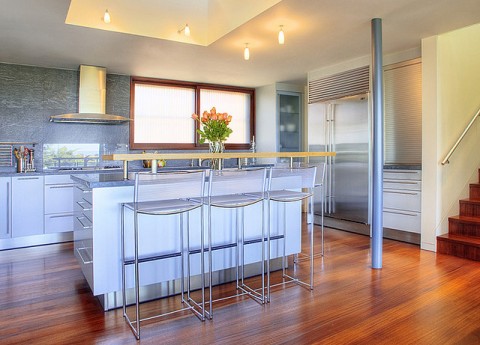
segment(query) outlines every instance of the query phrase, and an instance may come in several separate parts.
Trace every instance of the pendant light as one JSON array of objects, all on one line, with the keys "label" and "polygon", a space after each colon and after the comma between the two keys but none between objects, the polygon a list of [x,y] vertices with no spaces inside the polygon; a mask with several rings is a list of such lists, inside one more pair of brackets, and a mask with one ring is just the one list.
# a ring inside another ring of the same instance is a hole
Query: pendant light
[{"label": "pendant light", "polygon": [[183,32],[184,35],[186,36],[190,36],[190,29],[188,25],[189,24],[185,24],[185,26],[183,26],[179,31],[178,29],[178,34],[181,34]]},{"label": "pendant light", "polygon": [[281,46],[282,45],[285,43],[285,37],[283,29],[283,25],[280,25],[280,30],[278,34],[278,42]]},{"label": "pendant light", "polygon": [[244,58],[245,60],[249,60],[250,56],[250,52],[249,50],[248,43],[245,43],[244,54]]},{"label": "pendant light", "polygon": [[110,24],[111,20],[110,13],[109,15],[108,9],[106,9],[104,14],[103,19],[104,23],[109,24]]}]

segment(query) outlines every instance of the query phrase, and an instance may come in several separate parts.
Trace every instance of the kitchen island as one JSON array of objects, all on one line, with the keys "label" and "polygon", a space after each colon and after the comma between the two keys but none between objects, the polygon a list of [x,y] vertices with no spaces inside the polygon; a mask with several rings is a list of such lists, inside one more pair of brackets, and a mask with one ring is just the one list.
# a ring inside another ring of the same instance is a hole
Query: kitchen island
[{"label": "kitchen island", "polygon": [[[74,245],[75,255],[94,295],[98,297],[106,311],[119,306],[121,302],[121,203],[133,201],[133,176],[125,180],[122,173],[96,174],[75,175],[71,177],[75,184],[74,193],[74,204],[76,213],[74,229]],[[213,223],[212,246],[219,249],[213,252],[213,261],[214,283],[220,283],[232,280],[234,276],[236,235],[231,231],[236,221],[236,212],[229,209],[214,209],[212,215]],[[141,287],[141,294],[146,299],[177,293],[180,286],[178,281],[181,276],[181,259],[177,257],[142,264]],[[148,232],[148,240],[140,242],[140,255],[159,250],[169,252],[179,249],[178,236],[175,232],[178,227],[178,218],[152,217],[140,220],[140,227]],[[272,208],[271,213],[272,223],[284,216],[277,217],[277,213],[285,212],[288,231],[286,235],[286,251],[288,255],[300,252],[301,232],[301,202],[296,202]],[[261,204],[256,204],[245,208],[245,240],[256,239],[261,232]],[[246,276],[260,273],[261,243],[257,242],[245,246]],[[190,247],[200,249],[200,210],[195,210],[190,216]],[[126,214],[126,234],[132,239],[126,243],[126,256],[133,256],[133,220],[130,214]],[[194,286],[199,284],[200,264],[200,253],[191,255],[191,274],[197,278],[192,280]],[[271,257],[276,258],[282,253],[283,240],[271,240]],[[128,288],[133,287],[133,266],[127,273]],[[271,237],[278,237],[276,222],[271,225]],[[271,182],[274,186],[283,181],[279,180]]]}]

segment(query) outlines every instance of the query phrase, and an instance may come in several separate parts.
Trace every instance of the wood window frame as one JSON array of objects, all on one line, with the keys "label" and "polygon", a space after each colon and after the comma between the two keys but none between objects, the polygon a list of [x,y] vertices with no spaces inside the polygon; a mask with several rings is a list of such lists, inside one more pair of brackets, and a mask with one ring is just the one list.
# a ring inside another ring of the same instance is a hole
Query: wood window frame
[{"label": "wood window frame", "polygon": [[[129,143],[131,149],[146,150],[164,149],[173,150],[203,150],[208,149],[208,144],[199,144],[199,135],[195,132],[195,143],[134,143],[135,116],[134,112],[135,106],[135,85],[139,84],[176,87],[193,89],[195,92],[195,113],[200,114],[204,111],[200,109],[200,91],[204,89],[245,93],[250,95],[250,136],[255,136],[255,88],[250,88],[215,84],[201,83],[163,79],[140,77],[131,77],[130,88],[130,112]],[[250,148],[250,143],[238,144],[239,143],[230,144],[227,142],[224,147],[229,150],[244,150]],[[196,122],[196,129],[200,128],[200,124]]]}]

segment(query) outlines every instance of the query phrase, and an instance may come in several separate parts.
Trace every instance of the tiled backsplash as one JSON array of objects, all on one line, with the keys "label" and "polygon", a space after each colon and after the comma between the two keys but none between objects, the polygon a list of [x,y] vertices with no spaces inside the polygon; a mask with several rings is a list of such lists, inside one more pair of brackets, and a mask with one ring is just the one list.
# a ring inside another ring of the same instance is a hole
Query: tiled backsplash
[{"label": "tiled backsplash", "polygon": [[[49,116],[78,111],[78,71],[26,66],[6,64],[0,64],[0,142],[35,142],[35,157],[37,170],[43,167],[43,152],[44,144],[78,144],[115,145],[129,142],[129,129],[128,124],[114,125],[76,124],[55,123],[49,122]],[[129,117],[130,87],[130,76],[109,75],[107,77],[107,113]],[[0,167],[0,172],[14,172],[16,167]]]}]

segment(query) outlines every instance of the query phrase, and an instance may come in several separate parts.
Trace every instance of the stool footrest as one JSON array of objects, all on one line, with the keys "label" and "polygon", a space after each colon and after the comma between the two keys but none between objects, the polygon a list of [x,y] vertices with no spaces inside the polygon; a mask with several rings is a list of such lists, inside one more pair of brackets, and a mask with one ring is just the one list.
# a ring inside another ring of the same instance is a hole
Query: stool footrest
[{"label": "stool footrest", "polygon": [[[140,258],[138,260],[139,263],[141,263],[159,260],[164,259],[172,258],[174,257],[178,257],[182,255],[180,252],[174,252],[176,253],[171,253],[167,254],[159,255],[152,256]],[[133,259],[129,259],[124,261],[124,265],[130,265],[135,263],[135,260]]]}]

